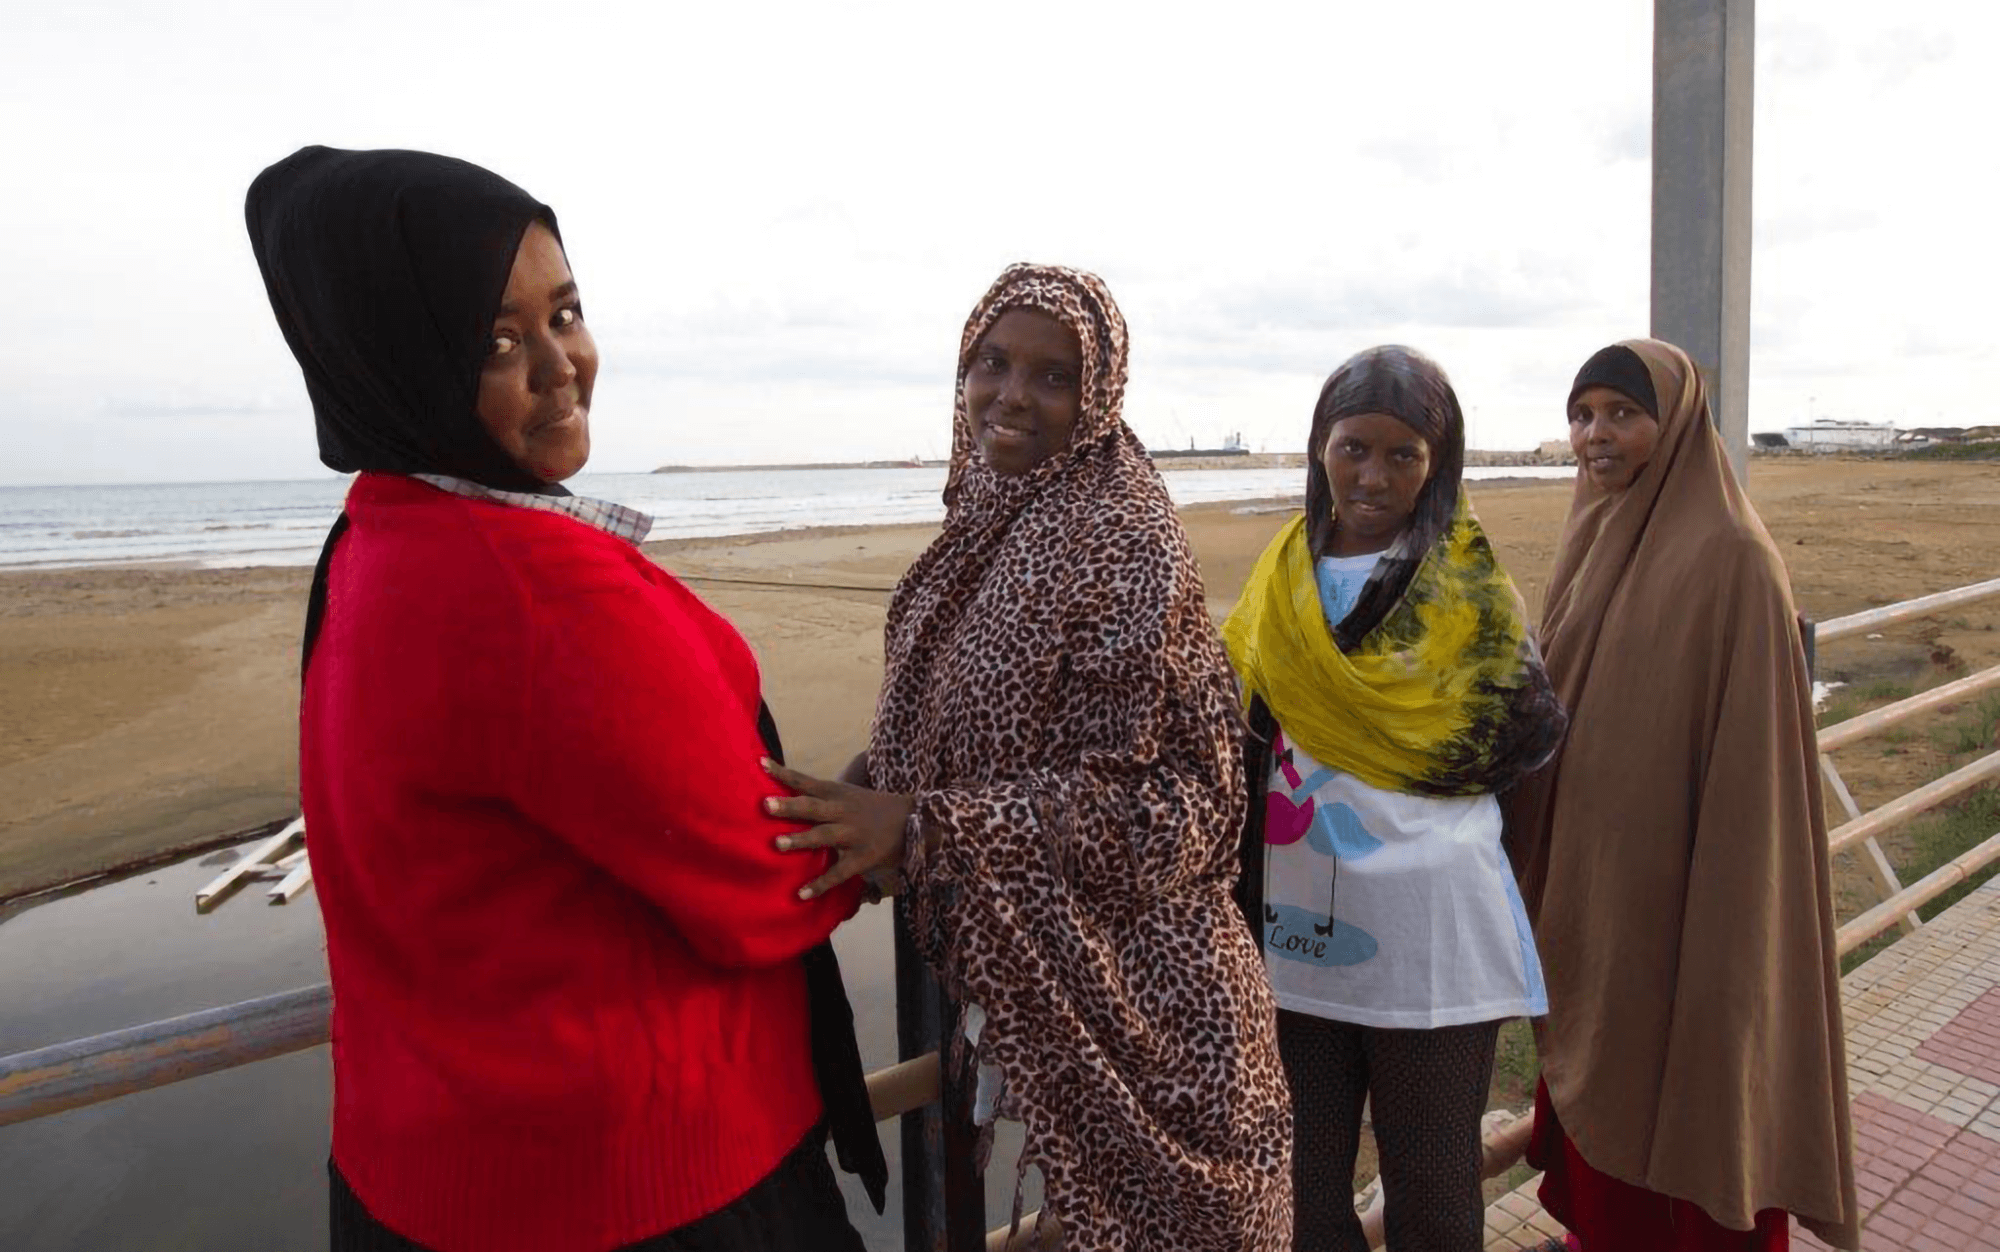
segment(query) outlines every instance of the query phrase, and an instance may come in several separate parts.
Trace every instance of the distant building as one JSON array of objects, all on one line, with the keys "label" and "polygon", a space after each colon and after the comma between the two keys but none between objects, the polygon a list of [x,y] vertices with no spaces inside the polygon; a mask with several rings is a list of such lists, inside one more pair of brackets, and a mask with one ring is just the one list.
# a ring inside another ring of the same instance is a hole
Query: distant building
[{"label": "distant building", "polygon": [[1904,433],[1905,439],[1920,439],[1928,443],[1959,444],[1967,442],[1968,434],[1965,428],[1953,427],[1931,427],[1929,428],[1916,428]]},{"label": "distant building", "polygon": [[1247,456],[1250,450],[1241,432],[1233,432],[1227,436],[1219,448],[1195,448],[1193,437],[1189,438],[1189,447],[1185,449],[1175,449],[1157,448],[1149,450],[1149,455],[1154,459],[1193,458]]},{"label": "distant building", "polygon": [[1756,432],[1751,435],[1754,447],[1762,449],[1787,449],[1791,446],[1785,435],[1775,432]]},{"label": "distant building", "polygon": [[1786,439],[1792,446],[1810,451],[1883,450],[1894,447],[1899,433],[1891,422],[1873,423],[1834,419],[1818,419],[1808,425],[1788,428],[1785,432]]}]

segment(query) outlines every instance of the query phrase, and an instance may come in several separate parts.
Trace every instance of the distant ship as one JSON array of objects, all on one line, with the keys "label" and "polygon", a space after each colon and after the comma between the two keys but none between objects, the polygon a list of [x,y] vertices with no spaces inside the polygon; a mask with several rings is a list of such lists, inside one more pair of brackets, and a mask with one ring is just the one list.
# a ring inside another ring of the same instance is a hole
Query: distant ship
[{"label": "distant ship", "polygon": [[1250,451],[1241,433],[1237,432],[1230,434],[1219,448],[1203,449],[1195,447],[1191,437],[1188,449],[1150,449],[1150,456],[1155,459],[1202,457],[1227,457],[1248,455]]}]

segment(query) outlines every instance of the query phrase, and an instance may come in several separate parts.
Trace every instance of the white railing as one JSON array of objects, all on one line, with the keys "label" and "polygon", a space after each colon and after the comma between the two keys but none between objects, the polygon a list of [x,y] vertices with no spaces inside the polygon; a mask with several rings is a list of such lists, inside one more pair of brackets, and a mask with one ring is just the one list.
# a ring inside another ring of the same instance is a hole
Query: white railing
[{"label": "white railing", "polygon": [[[1836,946],[1843,955],[1896,925],[1911,933],[1922,925],[1916,910],[2000,856],[2000,833],[1913,885],[1905,888],[1877,839],[1907,821],[2000,778],[2000,751],[1993,752],[1864,814],[1841,775],[1832,755],[1835,751],[1884,732],[1918,716],[2000,687],[1999,665],[1857,716],[1819,732],[1820,768],[1848,820],[1828,832],[1829,852],[1834,855],[1860,844],[1863,861],[1878,884],[1884,901],[1838,929]],[[2000,578],[1842,617],[1820,624],[1814,632],[1816,644],[1853,636],[2000,595]]]}]

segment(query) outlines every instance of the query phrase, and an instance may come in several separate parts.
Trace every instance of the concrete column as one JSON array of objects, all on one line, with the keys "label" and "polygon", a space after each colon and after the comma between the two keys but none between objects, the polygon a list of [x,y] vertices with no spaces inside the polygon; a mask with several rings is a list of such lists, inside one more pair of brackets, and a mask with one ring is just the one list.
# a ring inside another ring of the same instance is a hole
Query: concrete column
[{"label": "concrete column", "polygon": [[1747,379],[1750,311],[1754,0],[1655,0],[1651,305],[1651,334],[1684,348],[1703,371],[1715,417],[1740,480],[1746,476],[1748,452]]}]

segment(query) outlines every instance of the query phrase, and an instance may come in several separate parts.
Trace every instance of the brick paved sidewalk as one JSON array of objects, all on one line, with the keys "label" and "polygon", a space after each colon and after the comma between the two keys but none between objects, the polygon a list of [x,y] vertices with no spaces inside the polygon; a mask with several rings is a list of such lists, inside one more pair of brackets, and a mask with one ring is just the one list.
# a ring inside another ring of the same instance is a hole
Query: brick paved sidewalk
[{"label": "brick paved sidewalk", "polygon": [[[1859,1198],[1866,1219],[1862,1244],[1866,1252],[2000,1252],[2000,879],[1992,880],[1912,935],[1904,936],[1843,980]],[[1497,1201],[1487,1212],[1488,1252],[1530,1248],[1560,1230],[1534,1199],[1539,1176]],[[1826,1246],[1803,1230],[1794,1230],[1794,1248],[1819,1252]]]}]

